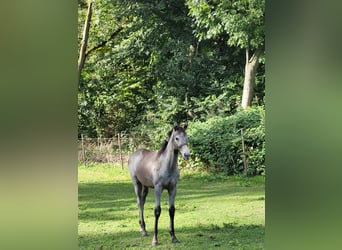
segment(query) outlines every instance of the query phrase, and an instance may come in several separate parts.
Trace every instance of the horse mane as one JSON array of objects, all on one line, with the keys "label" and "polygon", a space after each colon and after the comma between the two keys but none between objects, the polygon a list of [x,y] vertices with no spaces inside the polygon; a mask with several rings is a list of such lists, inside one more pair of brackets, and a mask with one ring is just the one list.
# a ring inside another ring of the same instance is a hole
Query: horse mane
[{"label": "horse mane", "polygon": [[170,136],[171,136],[173,129],[171,129],[168,133],[168,139],[164,141],[161,147],[158,151],[158,156],[160,155],[166,150]]}]

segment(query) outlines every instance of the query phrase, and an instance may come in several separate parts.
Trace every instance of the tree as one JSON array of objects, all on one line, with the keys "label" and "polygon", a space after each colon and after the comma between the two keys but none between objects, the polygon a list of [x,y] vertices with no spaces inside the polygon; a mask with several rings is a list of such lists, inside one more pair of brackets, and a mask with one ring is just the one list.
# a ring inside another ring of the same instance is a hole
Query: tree
[{"label": "tree", "polygon": [[256,73],[261,55],[264,51],[264,20],[265,0],[243,0],[231,1],[209,0],[187,0],[186,2],[189,9],[189,13],[193,18],[196,27],[195,28],[198,36],[201,40],[210,38],[214,38],[224,34],[228,34],[227,44],[231,46],[235,46],[245,50],[245,72],[242,97],[241,106],[245,109],[251,104]]},{"label": "tree", "polygon": [[83,34],[79,55],[78,64],[78,79],[80,82],[81,73],[82,69],[84,66],[86,54],[87,45],[88,41],[89,35],[90,22],[92,14],[92,4],[93,4],[90,0],[88,3],[88,8],[86,18],[84,25]]},{"label": "tree", "polygon": [[[122,1],[100,0],[93,0],[93,10],[89,32],[88,47],[85,54],[85,62],[80,76],[78,99],[79,134],[95,137],[100,136],[111,137],[120,132],[132,133],[139,131],[143,131],[154,139],[157,134],[164,137],[163,126],[167,128],[175,121],[198,120],[204,121],[208,118],[219,115],[227,116],[234,113],[240,104],[241,88],[238,83],[243,81],[242,71],[245,65],[243,51],[240,47],[227,44],[230,37],[227,32],[221,31],[216,36],[201,35],[209,32],[196,27],[197,37],[194,32],[192,18],[186,5],[186,0],[180,1],[160,0],[130,0]],[[81,44],[83,28],[87,13],[87,1],[79,0],[79,44]],[[263,84],[256,84],[256,93],[262,98]]]},{"label": "tree", "polygon": [[[131,72],[130,68],[126,66],[124,60],[117,59],[123,54],[121,52],[122,48],[121,43],[126,23],[130,23],[129,16],[126,17],[127,11],[118,3],[120,8],[115,8],[110,0],[94,0],[94,5],[89,34],[88,49],[84,54],[85,61],[83,70],[80,76],[78,100],[79,126],[79,135],[83,134],[94,137],[101,136],[111,137],[131,126],[139,119],[139,97],[135,98],[136,95],[143,96],[141,92],[140,84],[136,82],[130,81],[126,78]],[[79,26],[86,17],[85,1],[79,0]]]}]

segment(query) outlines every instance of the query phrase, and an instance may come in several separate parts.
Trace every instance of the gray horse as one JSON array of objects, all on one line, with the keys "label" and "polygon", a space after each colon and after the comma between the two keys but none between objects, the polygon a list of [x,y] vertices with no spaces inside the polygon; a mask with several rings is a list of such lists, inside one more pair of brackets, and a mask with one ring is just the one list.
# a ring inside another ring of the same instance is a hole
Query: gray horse
[{"label": "gray horse", "polygon": [[158,220],[161,213],[160,200],[161,193],[164,189],[168,189],[169,199],[170,233],[172,238],[172,242],[175,243],[179,242],[174,233],[174,219],[175,209],[174,202],[176,194],[176,187],[179,177],[179,171],[177,165],[178,153],[179,151],[185,160],[189,159],[190,153],[188,146],[188,140],[186,132],[187,124],[182,127],[175,123],[173,128],[169,133],[168,139],[159,151],[152,151],[145,149],[141,149],[132,154],[129,159],[128,164],[137,199],[139,210],[139,217],[140,231],[143,237],[147,235],[145,222],[144,219],[144,206],[149,187],[155,189],[155,207],[154,211],[155,219],[154,234],[152,244],[154,246],[158,245],[158,241],[157,237],[158,231]]}]

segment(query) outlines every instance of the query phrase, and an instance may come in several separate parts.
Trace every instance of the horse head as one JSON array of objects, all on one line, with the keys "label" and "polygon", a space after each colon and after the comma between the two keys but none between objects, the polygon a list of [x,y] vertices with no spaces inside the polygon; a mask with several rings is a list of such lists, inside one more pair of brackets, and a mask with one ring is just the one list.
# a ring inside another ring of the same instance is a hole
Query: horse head
[{"label": "horse head", "polygon": [[171,137],[173,141],[174,149],[179,151],[184,159],[187,160],[190,158],[190,152],[188,146],[188,138],[186,133],[187,125],[186,123],[183,127],[178,125],[177,123],[174,123],[173,132]]}]

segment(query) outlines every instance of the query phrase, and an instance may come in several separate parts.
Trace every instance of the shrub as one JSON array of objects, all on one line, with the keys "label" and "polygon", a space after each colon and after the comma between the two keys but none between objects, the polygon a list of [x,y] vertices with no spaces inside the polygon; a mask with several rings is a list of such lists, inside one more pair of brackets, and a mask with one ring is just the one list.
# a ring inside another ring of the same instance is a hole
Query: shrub
[{"label": "shrub", "polygon": [[209,119],[205,122],[190,122],[188,132],[189,140],[193,159],[200,160],[207,168],[202,170],[207,170],[211,172],[224,172],[229,175],[244,173],[244,167],[242,157],[243,151],[242,149],[241,128],[244,132],[244,139],[246,155],[248,167],[248,174],[251,175],[265,174],[265,112],[263,107],[255,107],[244,111],[239,111],[232,116],[224,117],[214,117]]}]

